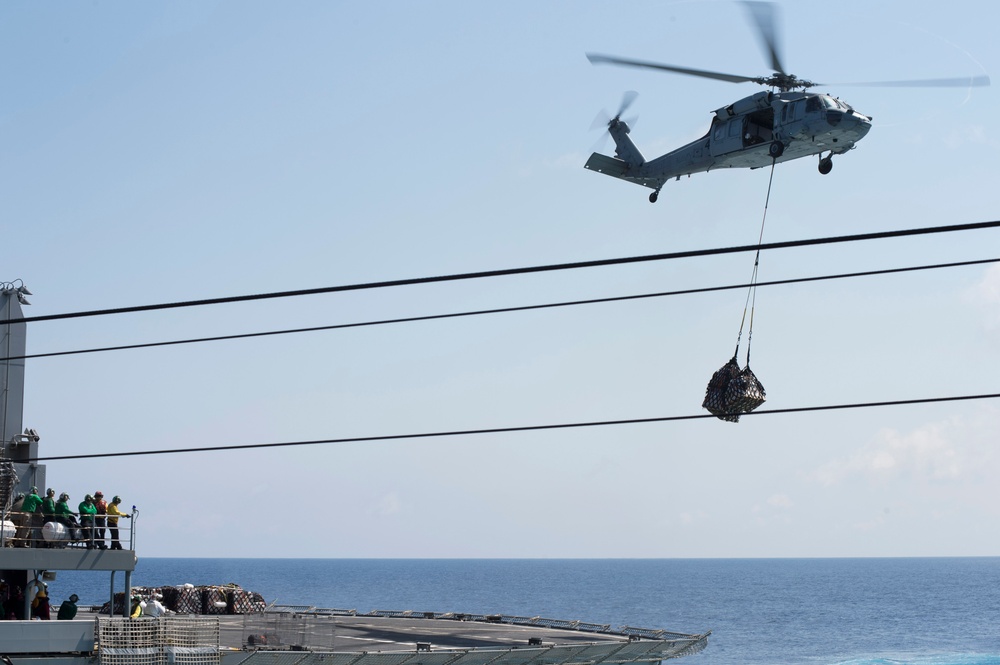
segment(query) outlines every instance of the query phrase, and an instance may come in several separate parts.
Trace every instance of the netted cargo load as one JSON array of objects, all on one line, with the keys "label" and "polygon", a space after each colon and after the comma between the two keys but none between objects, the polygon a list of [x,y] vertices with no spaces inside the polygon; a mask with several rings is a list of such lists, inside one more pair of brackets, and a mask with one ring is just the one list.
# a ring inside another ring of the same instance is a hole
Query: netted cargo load
[{"label": "netted cargo load", "polygon": [[251,614],[263,612],[266,608],[266,604],[263,598],[259,593],[248,591],[238,587],[227,589],[227,609],[229,614]]},{"label": "netted cargo load", "polygon": [[729,384],[726,389],[725,399],[726,405],[729,411],[743,414],[751,412],[763,404],[766,398],[766,394],[763,386],[748,365]]},{"label": "netted cargo load", "polygon": [[[175,614],[194,615],[250,614],[265,612],[267,604],[260,593],[245,590],[233,583],[222,586],[195,586],[190,584],[154,587],[136,586],[132,587],[132,595],[137,597],[142,601],[159,600],[166,609]],[[125,593],[119,592],[114,595],[114,615],[122,615],[126,602]],[[99,612],[103,614],[109,614],[111,610],[111,602],[105,602]]]},{"label": "netted cargo load", "polygon": [[123,615],[125,604],[125,595],[122,591],[114,594],[113,603],[113,609],[111,601],[106,601],[99,610],[99,614],[108,614]]},{"label": "netted cargo load", "polygon": [[168,609],[175,612],[178,605],[178,598],[180,594],[180,590],[175,587],[162,587],[160,590],[163,605]]},{"label": "netted cargo load", "polygon": [[714,373],[706,389],[706,396],[701,406],[720,419],[730,422],[738,422],[741,414],[750,413],[764,403],[766,395],[763,386],[748,366],[741,370],[735,355],[731,360]]},{"label": "netted cargo load", "polygon": [[200,614],[202,610],[202,594],[199,588],[190,585],[183,585],[174,589],[178,592],[175,598],[174,606],[168,604],[165,606],[179,614]]},{"label": "netted cargo load", "polygon": [[[116,592],[113,597],[114,607],[112,611],[110,602],[105,602],[99,610],[99,614],[113,614],[119,616],[123,615],[127,604],[126,596],[124,592]],[[132,595],[144,600],[150,597],[153,590],[149,588],[141,586],[136,586],[132,588]],[[128,605],[130,608],[131,604],[129,601]]]},{"label": "netted cargo load", "polygon": [[735,356],[730,361],[714,373],[708,384],[702,407],[721,419],[733,422],[738,422],[738,415],[730,415],[726,405],[726,391],[729,385],[740,373],[739,365]]},{"label": "netted cargo load", "polygon": [[202,587],[201,592],[202,608],[201,613],[208,615],[227,614],[228,602],[227,604],[226,589],[219,587]]}]

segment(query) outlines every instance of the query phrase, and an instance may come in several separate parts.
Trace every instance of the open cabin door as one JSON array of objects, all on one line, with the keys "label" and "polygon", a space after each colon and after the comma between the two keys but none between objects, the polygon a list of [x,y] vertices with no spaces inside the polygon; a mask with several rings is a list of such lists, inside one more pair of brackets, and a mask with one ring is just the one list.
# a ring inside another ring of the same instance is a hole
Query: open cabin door
[{"label": "open cabin door", "polygon": [[723,155],[743,148],[743,131],[747,116],[738,116],[721,122],[717,117],[713,123],[710,147],[710,153],[713,157]]}]

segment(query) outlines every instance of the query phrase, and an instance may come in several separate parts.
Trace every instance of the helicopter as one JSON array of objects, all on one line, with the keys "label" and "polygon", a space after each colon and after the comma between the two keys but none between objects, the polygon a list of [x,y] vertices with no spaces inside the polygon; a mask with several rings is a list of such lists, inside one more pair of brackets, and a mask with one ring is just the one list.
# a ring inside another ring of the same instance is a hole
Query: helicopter
[{"label": "helicopter", "polygon": [[[607,121],[607,130],[617,146],[614,157],[594,152],[583,167],[652,189],[648,201],[655,203],[664,184],[685,175],[725,168],[759,168],[812,155],[819,155],[819,173],[829,175],[833,166],[832,157],[852,150],[870,131],[872,119],[834,96],[806,91],[824,84],[799,78],[784,69],[779,52],[776,25],[776,10],[772,3],[753,0],[745,0],[741,3],[747,8],[765,52],[770,58],[773,75],[757,77],[742,76],[593,53],[585,54],[592,64],[608,64],[664,71],[734,83],[752,82],[772,88],[749,96],[715,110],[708,132],[702,137],[668,153],[647,161],[629,136],[631,129],[621,116],[638,96],[635,92],[626,92],[616,115]],[[844,84],[851,85],[901,87],[948,87],[989,86],[990,78],[983,75],[955,78]]]}]

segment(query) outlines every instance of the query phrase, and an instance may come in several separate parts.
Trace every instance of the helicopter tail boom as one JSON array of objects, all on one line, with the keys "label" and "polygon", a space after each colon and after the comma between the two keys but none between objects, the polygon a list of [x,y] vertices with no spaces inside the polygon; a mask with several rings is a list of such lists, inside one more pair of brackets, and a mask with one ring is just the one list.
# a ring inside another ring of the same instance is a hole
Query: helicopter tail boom
[{"label": "helicopter tail boom", "polygon": [[616,118],[609,123],[608,131],[614,140],[616,145],[615,157],[623,161],[630,167],[637,167],[641,166],[645,163],[645,159],[639,150],[635,145],[629,136],[630,129],[627,123]]},{"label": "helicopter tail boom", "polygon": [[614,140],[616,145],[615,157],[611,157],[594,152],[584,166],[588,169],[618,178],[632,181],[652,187],[657,189],[658,184],[649,184],[642,182],[643,178],[637,178],[637,172],[646,162],[645,158],[632,141],[628,135],[630,130],[627,124],[616,117],[609,124],[608,131]]},{"label": "helicopter tail boom", "polygon": [[663,180],[646,175],[623,160],[594,152],[583,167],[587,169],[617,178],[659,191],[663,184]]}]

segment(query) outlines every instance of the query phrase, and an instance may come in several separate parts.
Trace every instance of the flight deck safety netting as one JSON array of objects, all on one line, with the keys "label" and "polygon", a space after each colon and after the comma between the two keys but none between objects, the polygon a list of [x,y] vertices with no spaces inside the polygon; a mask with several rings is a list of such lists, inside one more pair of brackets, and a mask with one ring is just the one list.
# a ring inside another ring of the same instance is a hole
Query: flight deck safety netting
[{"label": "flight deck safety netting", "polygon": [[98,652],[101,665],[220,665],[220,632],[218,619],[212,618],[170,617],[146,617],[137,619],[119,618],[99,618],[98,623]]},{"label": "flight deck safety netting", "polygon": [[333,649],[336,623],[334,617],[324,616],[304,616],[296,614],[267,612],[259,614],[245,615],[243,619],[243,638],[242,642],[244,646],[263,648],[296,648],[316,650],[321,649]]}]

